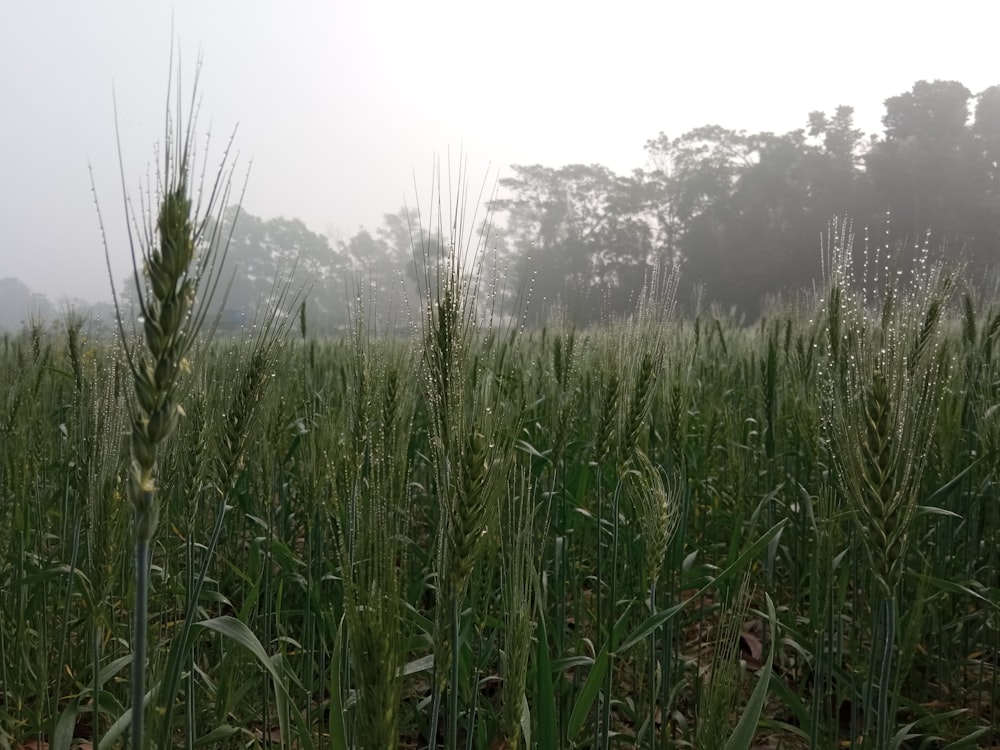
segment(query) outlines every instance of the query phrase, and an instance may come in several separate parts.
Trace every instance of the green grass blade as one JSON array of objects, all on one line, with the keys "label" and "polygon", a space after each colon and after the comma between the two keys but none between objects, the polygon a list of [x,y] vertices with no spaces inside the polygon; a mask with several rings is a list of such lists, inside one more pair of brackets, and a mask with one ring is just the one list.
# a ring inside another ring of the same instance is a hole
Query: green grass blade
[{"label": "green grass blade", "polygon": [[567,727],[567,738],[570,743],[574,743],[578,737],[600,690],[604,676],[610,664],[610,644],[606,644],[598,655],[575,703],[570,715]]},{"label": "green grass blade", "polygon": [[530,749],[532,745],[531,741],[532,737],[531,730],[531,716],[530,707],[527,700],[526,694],[522,699],[521,711],[519,724],[524,737],[524,747]]},{"label": "green grass blade", "polygon": [[70,750],[73,738],[77,715],[81,710],[80,699],[78,698],[69,703],[60,715],[55,725],[50,746],[51,750]]},{"label": "green grass blade", "polygon": [[215,632],[232,640],[242,646],[252,654],[270,675],[274,687],[278,710],[281,733],[283,737],[288,737],[288,729],[286,721],[287,713],[284,709],[288,707],[290,699],[286,682],[278,669],[275,660],[270,657],[257,637],[244,623],[231,616],[222,616],[195,623],[194,626]]},{"label": "green grass blade", "polygon": [[[129,706],[129,708],[121,713],[101,738],[98,744],[98,750],[111,750],[116,747],[118,741],[131,728],[133,706]],[[155,684],[149,688],[144,697],[143,704],[143,708],[148,708],[152,695],[160,688],[160,684]]]},{"label": "green grass blade", "polygon": [[744,551],[738,558],[711,581],[685,600],[648,618],[642,623],[627,637],[618,650],[621,654],[646,639],[653,632],[674,616],[691,602],[700,598],[724,581],[742,571],[760,551],[764,549],[783,529],[788,519],[783,519],[773,526]]},{"label": "green grass blade", "polygon": [[341,681],[341,666],[344,632],[343,618],[337,629],[331,651],[330,676],[329,692],[330,696],[329,715],[329,740],[331,750],[349,750],[346,726],[344,719],[345,713]]},{"label": "green grass blade", "polygon": [[943,747],[942,750],[964,750],[968,748],[972,748],[979,747],[978,740],[986,733],[992,731],[992,728],[988,726],[983,726],[977,728],[967,735]]},{"label": "green grass blade", "polygon": [[557,717],[552,665],[548,649],[548,640],[544,614],[539,607],[537,625],[536,676],[536,689],[535,702],[538,709],[535,713],[537,720],[537,735],[540,748],[559,748]]},{"label": "green grass blade", "polygon": [[737,724],[733,733],[725,745],[725,750],[748,750],[751,746],[766,698],[771,675],[777,640],[777,619],[774,605],[769,595],[765,594],[772,635],[768,658],[766,663],[762,669],[756,686],[746,707]]}]

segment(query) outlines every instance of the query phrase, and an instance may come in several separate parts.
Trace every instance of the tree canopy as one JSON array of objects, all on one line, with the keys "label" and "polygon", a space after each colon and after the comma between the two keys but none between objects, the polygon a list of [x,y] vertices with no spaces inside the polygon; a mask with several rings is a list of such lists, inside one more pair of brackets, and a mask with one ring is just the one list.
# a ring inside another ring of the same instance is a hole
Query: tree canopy
[{"label": "tree canopy", "polygon": [[974,95],[957,81],[918,81],[910,91],[885,99],[884,133],[867,137],[855,126],[852,106],[808,113],[802,128],[783,134],[746,132],[709,124],[672,138],[663,132],[646,143],[647,166],[623,177],[600,165],[516,166],[501,185],[505,192],[494,204],[505,226],[505,250],[521,281],[530,278],[536,317],[557,301],[579,324],[627,310],[652,266],[659,262],[683,263],[682,289],[704,288],[708,298],[754,319],[768,295],[795,292],[809,286],[820,274],[820,237],[833,216],[848,216],[905,256],[924,243],[982,269],[995,267],[1000,253],[1000,85]]},{"label": "tree canopy", "polygon": [[[917,81],[910,90],[886,99],[882,134],[866,136],[855,124],[851,105],[806,113],[801,128],[782,134],[742,131],[709,124],[674,137],[661,132],[645,144],[647,164],[624,176],[600,164],[514,165],[489,208],[497,220],[497,256],[510,277],[505,284],[510,304],[528,312],[528,322],[542,323],[557,309],[580,325],[630,312],[648,274],[659,264],[682,264],[681,298],[692,302],[695,291],[753,321],[770,295],[795,293],[811,287],[821,274],[820,238],[833,217],[848,217],[904,257],[926,243],[983,271],[1000,261],[1000,85],[974,95],[958,81]],[[295,220],[242,217],[237,225],[232,254],[242,270],[231,292],[229,306],[255,308],[266,297],[280,266],[290,268],[298,257],[297,277],[311,284],[310,307],[325,325],[346,325],[346,299],[371,288],[378,294],[380,311],[412,316],[419,293],[414,251],[441,241],[419,225],[417,213],[404,209],[384,217],[382,225],[333,244]]]},{"label": "tree canopy", "polygon": [[[831,218],[845,216],[904,258],[923,245],[970,265],[972,278],[986,279],[1000,262],[1000,84],[975,94],[958,81],[917,81],[910,90],[884,99],[883,133],[867,136],[855,124],[851,105],[805,114],[801,128],[782,134],[736,130],[712,124],[673,137],[662,132],[645,143],[646,165],[623,176],[600,164],[513,165],[488,209],[496,224],[487,234],[497,267],[509,275],[501,284],[506,310],[525,310],[530,323],[544,323],[556,308],[579,325],[630,312],[647,276],[657,265],[681,263],[680,301],[703,300],[731,308],[750,322],[760,313],[767,297],[808,289],[820,274],[820,239]],[[384,216],[381,225],[336,242],[311,230],[297,219],[257,217],[233,208],[224,215],[222,231],[232,239],[224,279],[232,277],[222,324],[245,323],[289,281],[294,289],[305,288],[309,317],[319,329],[336,330],[349,325],[349,300],[392,326],[406,326],[414,319],[421,280],[422,250],[449,247],[442,237],[420,225],[419,213],[405,208]],[[31,312],[52,318],[54,306],[13,279],[8,279],[0,323],[13,327]],[[131,280],[119,290],[127,299]]]}]

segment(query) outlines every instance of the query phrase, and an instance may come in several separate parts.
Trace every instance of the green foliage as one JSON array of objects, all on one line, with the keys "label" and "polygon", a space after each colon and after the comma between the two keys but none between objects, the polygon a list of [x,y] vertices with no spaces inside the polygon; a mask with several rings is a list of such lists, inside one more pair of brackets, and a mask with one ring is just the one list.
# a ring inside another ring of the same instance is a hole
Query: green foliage
[{"label": "green foliage", "polygon": [[[822,298],[766,307],[758,325],[748,329],[715,306],[675,317],[676,274],[641,251],[628,262],[642,292],[604,325],[578,329],[565,313],[533,328],[511,312],[491,231],[464,214],[464,187],[445,215],[406,212],[354,249],[413,242],[416,325],[399,328],[385,312],[381,270],[356,285],[344,338],[323,337],[304,325],[299,298],[272,284],[254,326],[211,337],[177,321],[192,292],[184,267],[199,227],[180,183],[165,191],[148,236],[167,239],[146,252],[148,287],[140,273],[144,340],[114,335],[70,314],[57,329],[34,320],[0,349],[0,747],[39,742],[117,747],[144,706],[159,747],[636,747],[752,746],[757,732],[786,747],[859,745],[876,717],[881,742],[996,743],[1000,543],[997,479],[1000,308],[969,290],[956,311],[939,267],[930,264],[904,284],[880,261],[867,276],[840,255],[829,267],[839,273]],[[671,145],[693,181],[685,198],[691,221],[712,211],[706,195],[795,159],[801,140],[757,138],[709,129]],[[566,205],[627,203],[637,185],[585,168],[573,174],[590,186]],[[843,165],[854,151],[848,111],[813,123]],[[146,567],[132,583],[127,516],[139,509]],[[570,226],[568,214],[553,231],[631,242],[633,227]],[[147,649],[134,646],[140,630],[130,602],[145,580]],[[298,306],[301,340],[285,341]],[[750,576],[760,594],[732,594]],[[879,293],[866,298],[851,270]]]},{"label": "green foliage", "polygon": [[[824,440],[816,394],[825,355],[811,344],[827,323],[818,309],[776,310],[754,330],[709,316],[641,328],[547,329],[530,333],[502,360],[474,335],[461,400],[487,386],[519,406],[506,481],[485,528],[471,567],[447,566],[466,579],[455,644],[455,699],[442,698],[438,741],[477,742],[530,737],[537,747],[604,744],[602,722],[610,727],[607,742],[670,747],[693,742],[704,694],[699,673],[712,662],[720,598],[749,569],[776,604],[781,633],[757,732],[826,747],[861,736],[877,583],[853,510],[835,493],[832,446]],[[452,599],[438,599],[440,543],[465,550],[441,532],[440,473],[434,466],[427,372],[417,365],[425,339],[375,335],[361,317],[349,341],[308,338],[255,365],[256,338],[202,342],[191,352],[192,375],[176,431],[163,443],[159,469],[169,475],[154,552],[150,608],[149,685],[176,681],[168,734],[235,747],[304,732],[318,745],[360,747],[376,668],[396,695],[395,742],[428,745],[436,633],[453,633]],[[4,399],[0,523],[1,734],[9,740],[107,737],[128,705],[129,578],[126,479],[127,364],[112,335],[84,322],[74,356],[64,329],[27,329],[0,348],[0,385]],[[989,658],[995,647],[997,517],[993,453],[997,445],[996,307],[970,295],[959,316],[942,306],[941,326],[955,360],[919,478],[921,502],[942,512],[913,514],[898,570],[899,669],[892,681],[899,727],[956,742],[993,725],[988,712],[999,697]],[[761,676],[771,647],[754,611],[766,611],[762,592],[740,624],[738,653],[747,671]],[[620,374],[604,471],[592,466],[597,425],[607,399],[609,351]],[[278,675],[230,638],[197,623],[232,617],[254,635]],[[389,635],[388,659],[369,660],[367,629]],[[921,314],[906,347],[919,347],[927,316]],[[730,727],[756,700],[743,696],[728,719]],[[663,357],[646,397],[649,356]],[[78,356],[83,388],[77,389],[71,357]],[[458,442],[454,456],[466,460],[470,443]],[[840,314],[840,339],[855,324]]]},{"label": "green foliage", "polygon": [[516,176],[501,179],[501,185],[511,196],[493,201],[490,207],[507,215],[504,248],[512,257],[511,267],[524,292],[531,294],[520,301],[528,305],[531,322],[540,323],[561,305],[575,322],[586,325],[631,311],[646,277],[662,259],[664,248],[645,219],[650,197],[642,176],[623,177],[600,165],[571,165],[556,169],[536,165],[512,167]]},{"label": "green foliage", "polygon": [[[853,107],[841,104],[831,113],[811,111],[800,128],[786,133],[753,133],[709,124],[672,137],[663,132],[646,143],[648,166],[623,177],[600,165],[515,165],[514,176],[500,181],[505,193],[494,205],[505,217],[504,251],[519,282],[528,291],[541,321],[558,300],[576,324],[589,324],[626,311],[638,293],[643,275],[659,260],[683,261],[686,287],[702,289],[709,299],[753,321],[764,311],[767,296],[796,294],[821,278],[815,244],[831,216],[853,216],[861,223],[885,227],[885,244],[915,258],[910,249],[924,245],[964,257],[982,273],[993,270],[1000,255],[1000,238],[997,233],[998,97],[996,86],[975,96],[956,81],[918,81],[909,92],[885,99],[884,136],[867,136],[855,127]],[[693,308],[699,298],[685,295],[683,301]],[[969,121],[970,103],[976,103],[974,120]]]}]

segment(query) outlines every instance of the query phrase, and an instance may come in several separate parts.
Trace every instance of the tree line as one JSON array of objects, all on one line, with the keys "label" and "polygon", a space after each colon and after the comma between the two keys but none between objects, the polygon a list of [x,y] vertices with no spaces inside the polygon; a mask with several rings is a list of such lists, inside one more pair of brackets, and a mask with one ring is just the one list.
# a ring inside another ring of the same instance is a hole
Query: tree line
[{"label": "tree line", "polygon": [[[852,106],[808,114],[802,128],[778,135],[705,125],[673,138],[663,132],[646,142],[647,165],[623,176],[601,165],[514,165],[485,209],[494,226],[487,238],[489,262],[500,269],[506,309],[526,310],[529,323],[542,324],[556,311],[582,326],[630,311],[648,273],[658,264],[681,264],[680,303],[688,305],[717,303],[751,322],[770,296],[792,294],[811,287],[821,276],[820,238],[832,217],[852,217],[860,238],[891,247],[904,263],[916,247],[928,245],[968,264],[971,278],[986,278],[1000,261],[1000,85],[974,95],[958,81],[917,81],[911,90],[884,100],[883,133],[867,136],[855,126]],[[282,278],[307,287],[306,310],[316,330],[337,330],[349,326],[347,298],[363,300],[367,312],[403,328],[415,319],[420,280],[414,255],[448,246],[448,227],[430,230],[413,208],[385,215],[380,226],[337,241],[312,231],[296,218],[263,219],[233,208],[224,216],[224,235],[233,238],[228,260],[233,274],[222,325],[245,324],[277,294]]]},{"label": "tree line", "polygon": [[821,274],[820,236],[833,215],[851,217],[860,233],[866,226],[873,242],[889,245],[903,258],[925,243],[971,265],[974,277],[997,266],[1000,255],[1000,85],[975,95],[956,81],[919,81],[907,92],[885,99],[884,133],[867,138],[855,125],[853,108],[844,104],[831,113],[810,112],[803,128],[780,135],[732,130],[715,125],[701,127],[674,138],[662,133],[646,143],[649,166],[621,176],[600,165],[515,166],[514,175],[500,181],[507,194],[494,204],[507,217],[505,242],[522,275],[528,273],[528,260],[538,268],[533,290],[540,299],[560,299],[573,319],[584,324],[604,315],[625,312],[648,269],[658,261],[683,263],[682,295],[691,303],[697,293],[753,319],[769,295],[792,293],[810,286]]}]

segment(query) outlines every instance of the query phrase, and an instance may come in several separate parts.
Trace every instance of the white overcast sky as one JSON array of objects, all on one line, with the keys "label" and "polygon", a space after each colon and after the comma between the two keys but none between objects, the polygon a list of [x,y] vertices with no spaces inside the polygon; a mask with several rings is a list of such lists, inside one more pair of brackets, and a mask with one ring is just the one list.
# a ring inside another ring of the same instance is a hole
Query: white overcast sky
[{"label": "white overcast sky", "polygon": [[136,188],[162,135],[172,25],[188,84],[198,55],[203,54],[201,126],[222,141],[238,123],[236,142],[243,167],[253,160],[245,208],[262,218],[300,217],[312,230],[347,238],[362,225],[375,229],[382,215],[428,195],[433,158],[465,149],[474,182],[513,164],[599,163],[624,173],[645,165],[644,143],[662,130],[673,137],[701,124],[782,132],[805,126],[808,111],[851,104],[864,131],[879,132],[884,99],[908,90],[917,79],[958,79],[975,93],[1000,82],[996,43],[1000,6],[996,0],[810,2],[806,0],[611,1],[506,0],[502,2],[415,0],[292,1],[177,0],[173,3],[129,0],[0,0],[0,277],[17,276],[35,291],[93,301],[110,297],[88,170],[91,164],[109,233],[116,279],[127,269],[114,130],[112,87],[117,93],[127,186]]}]

